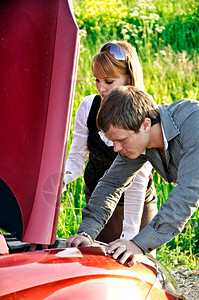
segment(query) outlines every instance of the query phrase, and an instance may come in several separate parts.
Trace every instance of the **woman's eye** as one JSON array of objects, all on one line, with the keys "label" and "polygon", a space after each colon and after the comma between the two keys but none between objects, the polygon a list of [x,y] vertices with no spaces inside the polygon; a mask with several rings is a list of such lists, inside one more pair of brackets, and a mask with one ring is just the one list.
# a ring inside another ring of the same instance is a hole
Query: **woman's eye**
[{"label": "woman's eye", "polygon": [[99,79],[96,78],[95,80],[96,82],[100,82]]},{"label": "woman's eye", "polygon": [[106,84],[112,84],[114,82],[112,81],[106,81]]}]

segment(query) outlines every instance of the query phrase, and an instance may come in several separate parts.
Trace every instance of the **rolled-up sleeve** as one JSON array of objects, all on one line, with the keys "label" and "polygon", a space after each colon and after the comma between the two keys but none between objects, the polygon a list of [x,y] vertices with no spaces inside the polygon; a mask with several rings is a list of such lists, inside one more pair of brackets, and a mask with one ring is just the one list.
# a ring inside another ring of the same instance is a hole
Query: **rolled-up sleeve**
[{"label": "rolled-up sleeve", "polygon": [[83,210],[83,221],[78,229],[78,233],[85,232],[90,235],[92,239],[95,239],[106,223],[112,214],[120,198],[122,193],[126,190],[136,174],[146,161],[146,159],[143,154],[138,158],[134,160],[129,159],[119,154],[118,155],[110,168],[100,180],[91,197],[88,204]]}]

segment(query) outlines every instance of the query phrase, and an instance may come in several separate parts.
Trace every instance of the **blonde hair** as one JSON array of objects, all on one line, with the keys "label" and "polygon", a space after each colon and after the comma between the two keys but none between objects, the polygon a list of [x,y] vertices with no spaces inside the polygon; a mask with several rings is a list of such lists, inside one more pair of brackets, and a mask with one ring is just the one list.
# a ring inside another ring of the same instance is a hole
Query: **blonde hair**
[{"label": "blonde hair", "polygon": [[144,91],[143,76],[142,68],[135,48],[129,43],[124,41],[113,41],[112,43],[116,44],[120,46],[127,51],[127,58],[124,60],[118,60],[112,55],[108,51],[100,52],[94,55],[91,63],[91,67],[93,75],[97,78],[112,77],[119,77],[118,74],[126,75],[130,80],[129,84],[143,91]]}]

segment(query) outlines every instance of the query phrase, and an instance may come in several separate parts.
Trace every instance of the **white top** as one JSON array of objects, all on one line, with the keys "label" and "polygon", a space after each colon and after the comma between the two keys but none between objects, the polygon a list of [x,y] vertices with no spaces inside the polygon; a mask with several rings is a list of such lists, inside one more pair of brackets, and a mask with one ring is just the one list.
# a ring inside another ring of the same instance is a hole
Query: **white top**
[{"label": "white top", "polygon": [[[70,152],[66,161],[64,179],[65,187],[63,188],[63,192],[66,188],[66,185],[76,180],[83,172],[85,166],[85,162],[88,152],[87,143],[88,133],[87,121],[91,106],[96,95],[92,94],[93,95],[86,96],[80,104],[77,111],[75,119],[73,138],[71,147]],[[127,239],[132,239],[139,231],[146,193],[149,177],[152,167],[150,163],[146,162],[144,166],[140,170],[136,176],[132,185],[125,191],[124,196],[124,213],[123,230],[120,238]],[[104,136],[103,132],[99,132],[101,139],[109,146],[113,146],[113,143]],[[71,174],[66,174],[67,171],[71,172]]]}]

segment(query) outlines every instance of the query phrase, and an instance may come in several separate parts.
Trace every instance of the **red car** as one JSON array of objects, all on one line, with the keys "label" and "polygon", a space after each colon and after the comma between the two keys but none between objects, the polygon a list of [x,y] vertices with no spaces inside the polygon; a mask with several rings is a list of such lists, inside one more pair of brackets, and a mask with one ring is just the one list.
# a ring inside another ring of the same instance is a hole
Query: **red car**
[{"label": "red car", "polygon": [[119,300],[123,299],[150,300],[170,300],[185,299],[180,292],[174,279],[168,271],[152,257],[145,256],[141,262],[136,264],[130,268],[120,264],[113,259],[105,255],[104,247],[83,247],[81,248],[69,248],[53,249],[5,255],[0,258],[0,299],[47,299],[94,300]]},{"label": "red car", "polygon": [[[73,16],[72,0],[1,0],[0,5],[0,91],[1,95],[0,128],[0,228],[12,235],[6,235],[7,243],[0,233],[0,299],[82,299],[112,299],[149,299],[154,300],[173,299],[183,299],[172,276],[156,261],[145,257],[142,262],[130,268],[122,265],[104,254],[104,247],[76,248],[65,249],[65,240],[55,240],[61,194],[62,176],[72,108],[78,56],[78,29]],[[31,243],[54,245],[52,249],[28,252]]]}]

